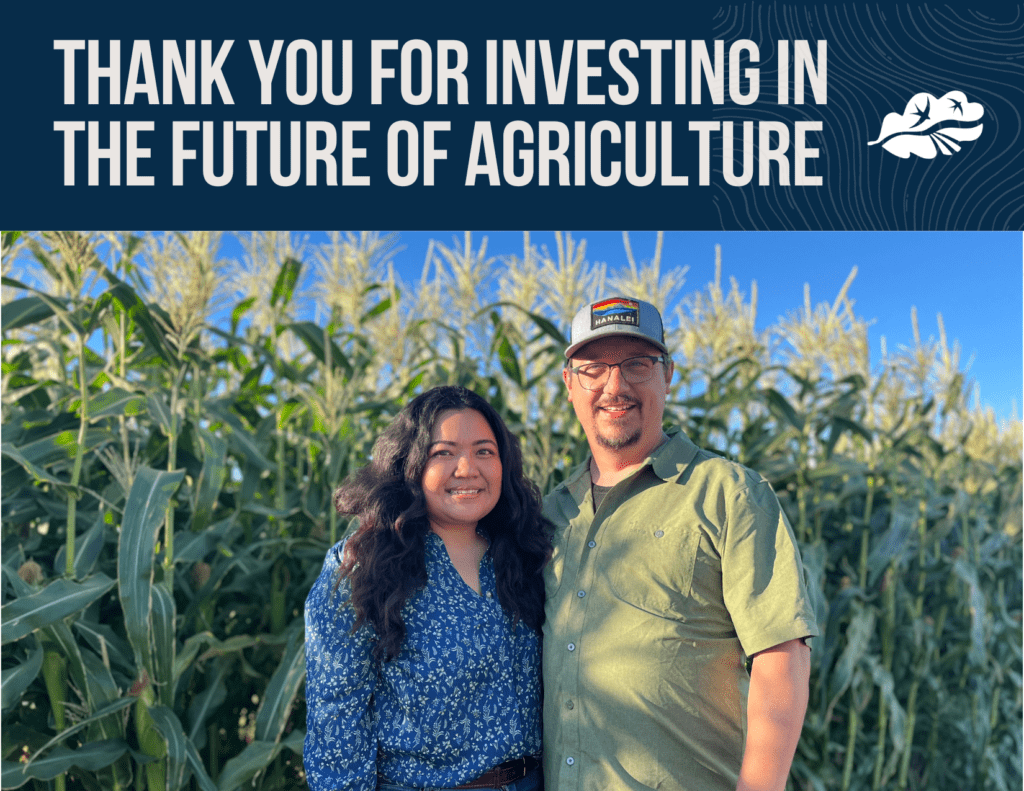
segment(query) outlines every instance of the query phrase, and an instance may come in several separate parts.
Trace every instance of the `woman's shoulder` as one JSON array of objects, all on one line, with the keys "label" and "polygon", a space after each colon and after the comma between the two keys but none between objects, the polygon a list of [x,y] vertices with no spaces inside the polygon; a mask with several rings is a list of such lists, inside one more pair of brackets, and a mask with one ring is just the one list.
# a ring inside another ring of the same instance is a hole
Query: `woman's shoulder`
[{"label": "woman's shoulder", "polygon": [[351,586],[347,578],[341,575],[341,567],[347,553],[352,551],[347,536],[328,549],[319,576],[310,591],[307,601],[307,605],[325,604],[330,603],[337,606],[347,599],[351,592]]},{"label": "woman's shoulder", "polygon": [[353,535],[350,534],[344,537],[327,550],[324,562],[324,570],[336,571],[345,562],[351,562],[355,548],[352,543]]},{"label": "woman's shoulder", "polygon": [[327,561],[331,562],[336,566],[340,566],[343,560],[352,555],[353,549],[351,542],[352,536],[349,535],[344,537],[335,544],[328,550],[327,557]]},{"label": "woman's shoulder", "polygon": [[366,652],[373,639],[373,629],[364,622],[359,629],[355,629],[356,613],[352,601],[352,585],[348,577],[341,574],[342,562],[345,557],[347,539],[343,539],[328,549],[320,574],[311,588],[305,601],[304,616],[308,657],[312,653],[334,655],[338,652]]}]

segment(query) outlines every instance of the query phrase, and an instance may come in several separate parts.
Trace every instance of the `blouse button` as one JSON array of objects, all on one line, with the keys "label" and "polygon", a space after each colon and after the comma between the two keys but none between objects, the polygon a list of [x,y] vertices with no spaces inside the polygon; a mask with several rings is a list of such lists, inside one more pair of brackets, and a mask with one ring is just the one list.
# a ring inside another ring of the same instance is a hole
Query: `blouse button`
[{"label": "blouse button", "polygon": [[584,590],[579,590],[577,594],[578,597],[581,598],[585,597],[586,594]]},{"label": "blouse button", "polygon": [[573,756],[572,758],[571,756],[566,758],[566,764],[570,766],[574,765],[575,762]]},{"label": "blouse button", "polygon": [[654,535],[659,538],[663,536],[664,535],[664,531],[659,529],[660,530],[655,531]]},{"label": "blouse button", "polygon": [[575,644],[570,642],[567,646],[567,650],[571,652],[575,650]]},{"label": "blouse button", "polygon": [[592,540],[588,542],[588,547],[591,548],[595,548],[596,546],[596,542]]},{"label": "blouse button", "polygon": [[486,595],[486,598],[490,599],[492,598],[492,594],[489,590],[485,595]]},{"label": "blouse button", "polygon": [[574,703],[572,700],[568,700],[565,705],[568,710],[572,710],[574,707]]}]

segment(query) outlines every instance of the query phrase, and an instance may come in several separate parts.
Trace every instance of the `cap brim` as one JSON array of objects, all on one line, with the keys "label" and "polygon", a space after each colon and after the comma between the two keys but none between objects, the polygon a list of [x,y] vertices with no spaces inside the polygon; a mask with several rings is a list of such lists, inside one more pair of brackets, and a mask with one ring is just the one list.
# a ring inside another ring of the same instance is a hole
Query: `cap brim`
[{"label": "cap brim", "polygon": [[661,350],[665,354],[671,354],[664,344],[654,340],[637,328],[627,327],[620,325],[609,325],[597,330],[593,330],[588,337],[568,347],[565,351],[564,355],[566,359],[570,359],[578,350],[593,342],[607,337],[622,336],[641,340],[650,344]]}]

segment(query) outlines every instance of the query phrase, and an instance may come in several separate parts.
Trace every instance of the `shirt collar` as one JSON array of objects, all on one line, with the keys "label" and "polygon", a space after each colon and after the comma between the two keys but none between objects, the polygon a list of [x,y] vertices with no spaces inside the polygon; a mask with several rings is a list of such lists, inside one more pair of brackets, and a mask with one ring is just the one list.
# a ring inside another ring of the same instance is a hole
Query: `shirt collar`
[{"label": "shirt collar", "polygon": [[674,428],[668,431],[669,441],[657,448],[644,464],[650,464],[653,473],[664,480],[676,479],[687,468],[699,451],[696,445],[678,428]]},{"label": "shirt collar", "polygon": [[[675,479],[681,474],[695,457],[699,449],[678,427],[667,430],[669,439],[654,450],[650,456],[645,459],[638,472],[650,467],[653,473],[664,480]],[[589,490],[591,482],[589,473],[592,457],[589,453],[584,463],[574,470],[562,484],[578,503],[582,502]]]}]

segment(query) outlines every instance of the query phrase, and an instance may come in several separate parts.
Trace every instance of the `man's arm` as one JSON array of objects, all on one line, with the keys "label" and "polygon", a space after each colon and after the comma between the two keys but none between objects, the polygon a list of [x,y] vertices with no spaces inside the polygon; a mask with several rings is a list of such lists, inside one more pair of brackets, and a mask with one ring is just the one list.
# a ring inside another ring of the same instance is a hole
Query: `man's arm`
[{"label": "man's arm", "polygon": [[808,687],[810,668],[810,649],[800,640],[796,638],[754,655],[748,697],[746,742],[737,791],[780,791],[784,789],[803,724],[808,700]]}]

